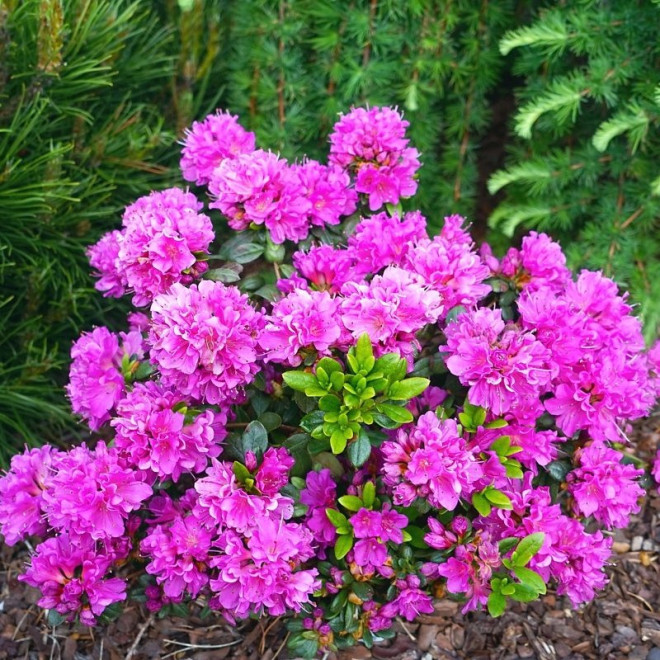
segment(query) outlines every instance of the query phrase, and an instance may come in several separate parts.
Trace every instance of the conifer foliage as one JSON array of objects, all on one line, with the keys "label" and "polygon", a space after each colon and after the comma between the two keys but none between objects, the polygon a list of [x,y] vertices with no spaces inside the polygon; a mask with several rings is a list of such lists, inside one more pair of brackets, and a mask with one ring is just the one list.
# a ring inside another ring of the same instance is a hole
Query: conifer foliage
[{"label": "conifer foliage", "polygon": [[161,92],[171,76],[170,31],[143,10],[143,3],[124,0],[4,0],[0,5],[0,329],[0,462],[10,450],[10,442],[40,442],[56,423],[70,420],[59,378],[78,328],[99,318],[89,287],[85,247],[116,222],[120,208],[164,178],[163,149],[174,140],[163,126]]},{"label": "conifer foliage", "polygon": [[512,58],[514,70],[525,82],[517,91],[517,111],[513,127],[516,136],[509,143],[509,164],[489,179],[490,193],[505,192],[504,200],[490,217],[490,223],[511,236],[518,226],[538,228],[564,240],[573,266],[602,269],[631,291],[633,300],[640,303],[648,335],[655,333],[660,316],[660,169],[657,162],[660,145],[660,5],[649,0],[606,3],[593,0],[543,9],[525,26],[507,33],[500,43],[501,53]]}]

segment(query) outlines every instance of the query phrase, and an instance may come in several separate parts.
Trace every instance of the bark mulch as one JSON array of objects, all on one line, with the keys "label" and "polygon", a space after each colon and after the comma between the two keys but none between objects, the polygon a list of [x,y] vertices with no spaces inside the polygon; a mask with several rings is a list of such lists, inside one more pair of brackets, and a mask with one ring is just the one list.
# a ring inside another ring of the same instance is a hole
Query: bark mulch
[{"label": "bark mulch", "polygon": [[[578,611],[571,609],[569,601],[550,592],[541,601],[516,605],[496,620],[482,613],[461,614],[459,604],[445,599],[437,603],[435,613],[412,624],[400,622],[397,636],[389,642],[370,651],[363,647],[356,647],[338,655],[328,654],[325,660],[380,659],[413,660],[462,659],[478,660],[555,659],[584,660],[660,660],[660,496],[656,488],[628,529],[616,534],[608,588],[593,602]],[[40,593],[16,580],[26,553],[4,547],[0,553],[0,660],[200,660],[273,660],[286,658],[286,632],[278,620],[246,623],[234,628],[217,616],[158,619],[136,605],[129,606],[115,622],[91,630],[77,625],[50,626],[43,611],[36,604]],[[650,455],[658,445],[660,434],[660,417],[655,416],[641,428],[638,444],[641,454]]]}]

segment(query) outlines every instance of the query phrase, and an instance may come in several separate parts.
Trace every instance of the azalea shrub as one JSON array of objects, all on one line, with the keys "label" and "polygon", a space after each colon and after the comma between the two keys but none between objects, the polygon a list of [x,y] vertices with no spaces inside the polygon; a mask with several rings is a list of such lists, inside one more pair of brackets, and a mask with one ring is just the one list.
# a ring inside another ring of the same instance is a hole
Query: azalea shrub
[{"label": "azalea shrub", "polygon": [[484,608],[499,617],[510,601],[532,601],[551,587],[579,607],[606,585],[613,529],[626,526],[651,481],[652,467],[643,464],[628,441],[631,421],[647,415],[660,392],[660,348],[645,350],[640,324],[614,282],[599,272],[570,273],[559,244],[533,231],[499,260],[485,244],[476,249],[462,217],[449,214],[439,235],[430,238],[421,212],[401,208],[413,204],[420,156],[406,138],[407,123],[395,108],[356,108],[340,117],[332,132],[327,165],[309,159],[293,163],[260,148],[233,116],[219,111],[189,128],[183,145],[182,174],[197,193],[178,187],[144,196],[126,208],[122,225],[88,250],[98,289],[111,298],[130,295],[136,308],[122,333],[97,326],[74,344],[68,392],[73,409],[96,433],[95,440],[66,451],[47,446],[16,456],[0,483],[0,528],[9,546],[30,539],[31,557],[20,579],[39,589],[52,621],[77,620],[89,625],[115,615],[127,599],[144,602],[151,612],[182,614],[192,602],[233,622],[250,617],[285,616],[292,655],[305,656],[390,637],[394,620],[432,612],[434,597],[460,598],[464,612]]}]

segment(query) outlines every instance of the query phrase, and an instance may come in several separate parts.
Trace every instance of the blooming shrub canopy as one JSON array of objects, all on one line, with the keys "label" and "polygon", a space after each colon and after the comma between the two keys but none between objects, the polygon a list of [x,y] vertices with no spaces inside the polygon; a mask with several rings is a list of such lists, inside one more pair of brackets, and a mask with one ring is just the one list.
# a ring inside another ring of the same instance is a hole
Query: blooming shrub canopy
[{"label": "blooming shrub canopy", "polygon": [[[442,591],[463,601],[463,612],[484,607],[495,617],[503,613],[508,599],[533,601],[551,584],[578,606],[604,586],[612,538],[601,531],[625,526],[643,494],[640,468],[626,439],[629,421],[647,415],[660,392],[660,348],[645,352],[639,323],[614,283],[598,272],[569,273],[560,247],[545,235],[533,232],[499,261],[485,244],[477,251],[460,216],[448,216],[439,235],[430,237],[419,211],[402,212],[401,201],[415,193],[419,154],[408,143],[401,114],[390,108],[355,109],[340,118],[330,138],[329,165],[307,160],[293,164],[255,147],[254,138],[230,114],[214,114],[187,132],[182,159],[183,177],[209,189],[208,212],[193,193],[175,188],[141,198],[125,210],[123,229],[104,236],[88,253],[105,296],[129,295],[143,311],[130,314],[127,333],[94,328],[74,344],[68,393],[75,412],[106,439],[64,451],[45,446],[15,457],[0,484],[0,529],[9,545],[37,536],[34,554],[21,579],[42,590],[41,605],[62,617],[92,625],[132,594],[140,593],[150,610],[176,609],[200,599],[232,621],[254,615],[288,616],[291,652],[305,656],[390,635],[393,619],[433,611],[432,595]],[[226,235],[222,219],[239,233],[221,243],[212,255],[213,223]]]}]

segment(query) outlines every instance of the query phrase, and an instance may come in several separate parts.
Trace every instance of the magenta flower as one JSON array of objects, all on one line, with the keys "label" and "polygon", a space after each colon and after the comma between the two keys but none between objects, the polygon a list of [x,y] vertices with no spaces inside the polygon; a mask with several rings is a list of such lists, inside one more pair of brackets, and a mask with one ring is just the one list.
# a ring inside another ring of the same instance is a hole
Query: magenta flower
[{"label": "magenta flower", "polygon": [[420,165],[417,150],[407,146],[409,141],[404,135],[408,124],[397,111],[386,107],[382,108],[374,107],[369,109],[355,108],[336,123],[330,136],[330,146],[329,162],[347,169],[356,176],[355,190],[368,195],[370,210],[375,211],[385,203],[397,204],[401,198],[411,197],[416,191],[417,185],[415,174]]},{"label": "magenta flower", "polygon": [[226,436],[226,414],[207,409],[191,419],[186,417],[185,411],[176,411],[184,403],[181,396],[153,382],[137,383],[133,389],[117,406],[117,416],[110,422],[116,431],[115,444],[127,466],[145,470],[163,480],[169,478],[176,482],[184,472],[199,473],[205,470],[211,458],[217,457],[221,451],[220,443]]},{"label": "magenta flower", "polygon": [[126,583],[120,578],[108,577],[113,561],[88,538],[80,545],[72,543],[66,534],[50,538],[38,545],[28,568],[18,579],[40,590],[43,594],[37,604],[46,609],[52,609],[72,620],[77,615],[83,624],[92,626],[109,605],[126,599]]},{"label": "magenta flower", "polygon": [[140,306],[149,304],[157,294],[167,291],[171,285],[178,282],[189,283],[206,270],[207,264],[198,257],[208,253],[214,234],[210,218],[199,211],[203,206],[193,194],[175,187],[140,198],[126,208],[123,217],[123,228],[116,261],[117,269],[125,279],[127,287],[133,291],[133,305]]},{"label": "magenta flower", "polygon": [[67,393],[70,399],[73,412],[84,418],[92,430],[96,430],[104,423],[109,420],[111,412],[124,394],[125,385],[124,378],[120,370],[120,366],[124,351],[120,349],[118,337],[104,327],[98,327],[91,332],[83,334],[74,344],[71,351],[72,360],[67,388]]},{"label": "magenta flower", "polygon": [[99,442],[93,452],[83,445],[59,456],[56,466],[57,471],[50,479],[49,487],[43,493],[44,510],[50,526],[67,532],[72,538],[87,537],[97,540],[117,538],[126,533],[126,523],[130,513],[139,509],[144,501],[153,494],[151,487],[139,479],[134,471],[120,466],[119,453],[115,448],[108,449],[103,442]]},{"label": "magenta flower", "polygon": [[350,186],[350,179],[347,173],[340,167],[331,165],[325,166],[313,160],[307,160],[301,164],[292,165],[292,168],[299,180],[302,192],[309,201],[308,222],[313,226],[338,225],[343,216],[351,215],[355,211],[357,204],[357,194]]},{"label": "magenta flower", "polygon": [[438,294],[425,288],[420,277],[398,267],[388,267],[382,275],[377,275],[368,283],[361,284],[350,282],[344,285],[341,292],[344,297],[341,303],[342,322],[353,338],[351,342],[358,339],[363,333],[367,333],[375,345],[375,353],[379,355],[390,352],[396,352],[404,357],[411,358],[415,349],[420,347],[414,334],[428,324],[436,322],[443,308]]},{"label": "magenta flower", "polygon": [[181,601],[185,594],[194,599],[209,582],[208,569],[209,553],[213,536],[213,532],[207,528],[193,515],[181,516],[166,525],[158,525],[149,529],[147,535],[140,543],[140,551],[149,558],[150,562],[145,569],[150,574],[155,575],[158,584],[162,586],[164,595],[173,602]]},{"label": "magenta flower", "polygon": [[574,499],[574,508],[576,512],[585,516],[591,516],[610,529],[615,527],[620,528],[625,527],[629,522],[630,514],[640,512],[639,500],[645,493],[636,480],[643,474],[643,470],[637,469],[632,465],[624,465],[621,461],[621,453],[600,443],[596,442],[576,452],[579,459],[578,467],[567,475],[568,490]]},{"label": "magenta flower", "polygon": [[320,587],[316,569],[302,569],[300,564],[313,556],[310,533],[302,526],[275,520],[263,519],[254,529],[247,542],[230,530],[222,535],[216,544],[222,554],[211,559],[211,565],[218,569],[217,578],[210,580],[210,588],[215,595],[211,602],[213,607],[221,609],[231,617],[243,618],[253,613],[279,616],[289,610],[299,612],[304,605],[311,602],[312,593]]},{"label": "magenta flower", "polygon": [[[292,518],[293,512],[293,500],[278,493],[268,494],[252,494],[245,491],[235,477],[231,463],[224,463],[213,460],[212,465],[207,471],[207,476],[197,480],[194,487],[199,495],[200,518],[209,517],[219,526],[233,529],[240,533],[247,533],[263,523],[267,519],[279,520]],[[272,492],[273,486],[283,482],[283,467],[280,471],[271,462],[277,460],[277,453],[271,453],[262,480],[268,491]],[[288,458],[285,465],[290,465]]]},{"label": "magenta flower", "polygon": [[460,498],[468,498],[483,475],[483,471],[478,459],[468,450],[465,440],[459,435],[456,423],[453,419],[440,421],[433,411],[419,417],[415,426],[401,429],[397,432],[395,440],[385,442],[381,448],[384,460],[382,471],[384,483],[392,490],[395,505],[410,506],[416,497],[426,498],[434,507],[455,510]]},{"label": "magenta flower", "polygon": [[119,264],[118,259],[120,245],[123,238],[123,233],[115,230],[107,233],[95,244],[87,249],[87,254],[91,266],[95,269],[93,275],[99,278],[95,285],[96,289],[103,292],[104,297],[121,297],[125,294],[128,284]]},{"label": "magenta flower", "polygon": [[50,446],[46,445],[42,447],[27,450],[21,455],[12,456],[9,472],[0,478],[0,530],[7,545],[12,546],[27,536],[44,534],[48,529],[43,513],[43,492],[49,487],[50,479],[57,464],[59,453]]},{"label": "magenta flower", "polygon": [[306,352],[316,351],[320,355],[329,355],[331,347],[339,340],[342,330],[337,318],[338,314],[339,302],[324,291],[316,291],[296,290],[275,303],[271,313],[265,317],[265,326],[259,338],[259,345],[265,352],[264,361],[282,363],[297,367],[301,363]]},{"label": "magenta flower", "polygon": [[349,281],[359,281],[363,278],[358,276],[353,252],[349,250],[344,250],[325,244],[317,246],[312,246],[307,253],[299,251],[293,254],[293,263],[299,273],[316,289],[334,294],[338,293],[343,285]]},{"label": "magenta flower", "polygon": [[485,407],[495,415],[501,415],[510,411],[521,401],[535,399],[545,392],[550,380],[550,370],[547,365],[550,353],[530,332],[522,332],[512,324],[505,325],[499,309],[482,308],[475,311],[469,311],[459,316],[458,320],[448,325],[445,331],[447,342],[445,349],[449,356],[446,360],[447,368],[459,378],[462,384],[470,387],[468,396],[471,404]]},{"label": "magenta flower", "polygon": [[421,240],[428,240],[426,229],[426,221],[419,211],[407,213],[401,218],[397,215],[391,216],[384,212],[362,219],[348,240],[349,251],[355,260],[355,271],[361,278],[367,275],[377,273],[387,266],[404,266],[416,243]]},{"label": "magenta flower", "polygon": [[209,207],[218,209],[229,218],[229,226],[238,231],[246,230],[251,223],[265,226],[273,242],[279,245],[286,240],[298,242],[306,238],[309,232],[312,207],[297,172],[285,160],[270,152],[259,150],[246,154],[242,154],[233,159],[224,160],[214,172],[208,186],[214,200]]},{"label": "magenta flower", "polygon": [[322,547],[332,545],[336,539],[336,529],[326,515],[326,508],[336,508],[336,484],[329,469],[323,469],[318,472],[312,471],[306,475],[306,488],[302,489],[300,495],[301,503],[307,505],[308,509],[305,524],[313,534],[314,541]]},{"label": "magenta flower", "polygon": [[209,115],[201,122],[193,122],[191,129],[186,129],[186,137],[183,144],[182,155],[180,165],[184,179],[200,185],[206,184],[211,180],[214,170],[226,159],[232,159],[239,155],[253,151],[255,147],[255,135],[242,128],[238,123],[238,117],[231,115],[227,112],[216,111],[216,113]]},{"label": "magenta flower", "polygon": [[157,296],[152,305],[152,324],[149,336],[152,363],[157,365],[164,385],[173,387],[182,395],[213,404],[236,401],[241,395],[243,386],[251,382],[259,369],[257,362],[257,338],[262,325],[262,315],[250,305],[247,297],[234,287],[228,287],[219,282],[203,281],[188,288],[176,283],[168,293]]},{"label": "magenta flower", "polygon": [[[407,255],[405,267],[419,274],[427,286],[440,294],[445,312],[458,305],[466,307],[474,306],[491,291],[490,286],[483,282],[490,276],[490,270],[476,253],[473,244],[453,240],[441,234],[432,240],[421,240]],[[459,231],[446,232],[452,237]]]},{"label": "magenta flower", "polygon": [[381,608],[380,615],[388,618],[397,616],[401,616],[411,622],[421,614],[432,614],[434,611],[433,600],[429,594],[424,592],[420,587],[421,582],[416,575],[412,574],[407,576],[405,580],[397,580],[396,585],[398,592],[396,597]]}]

